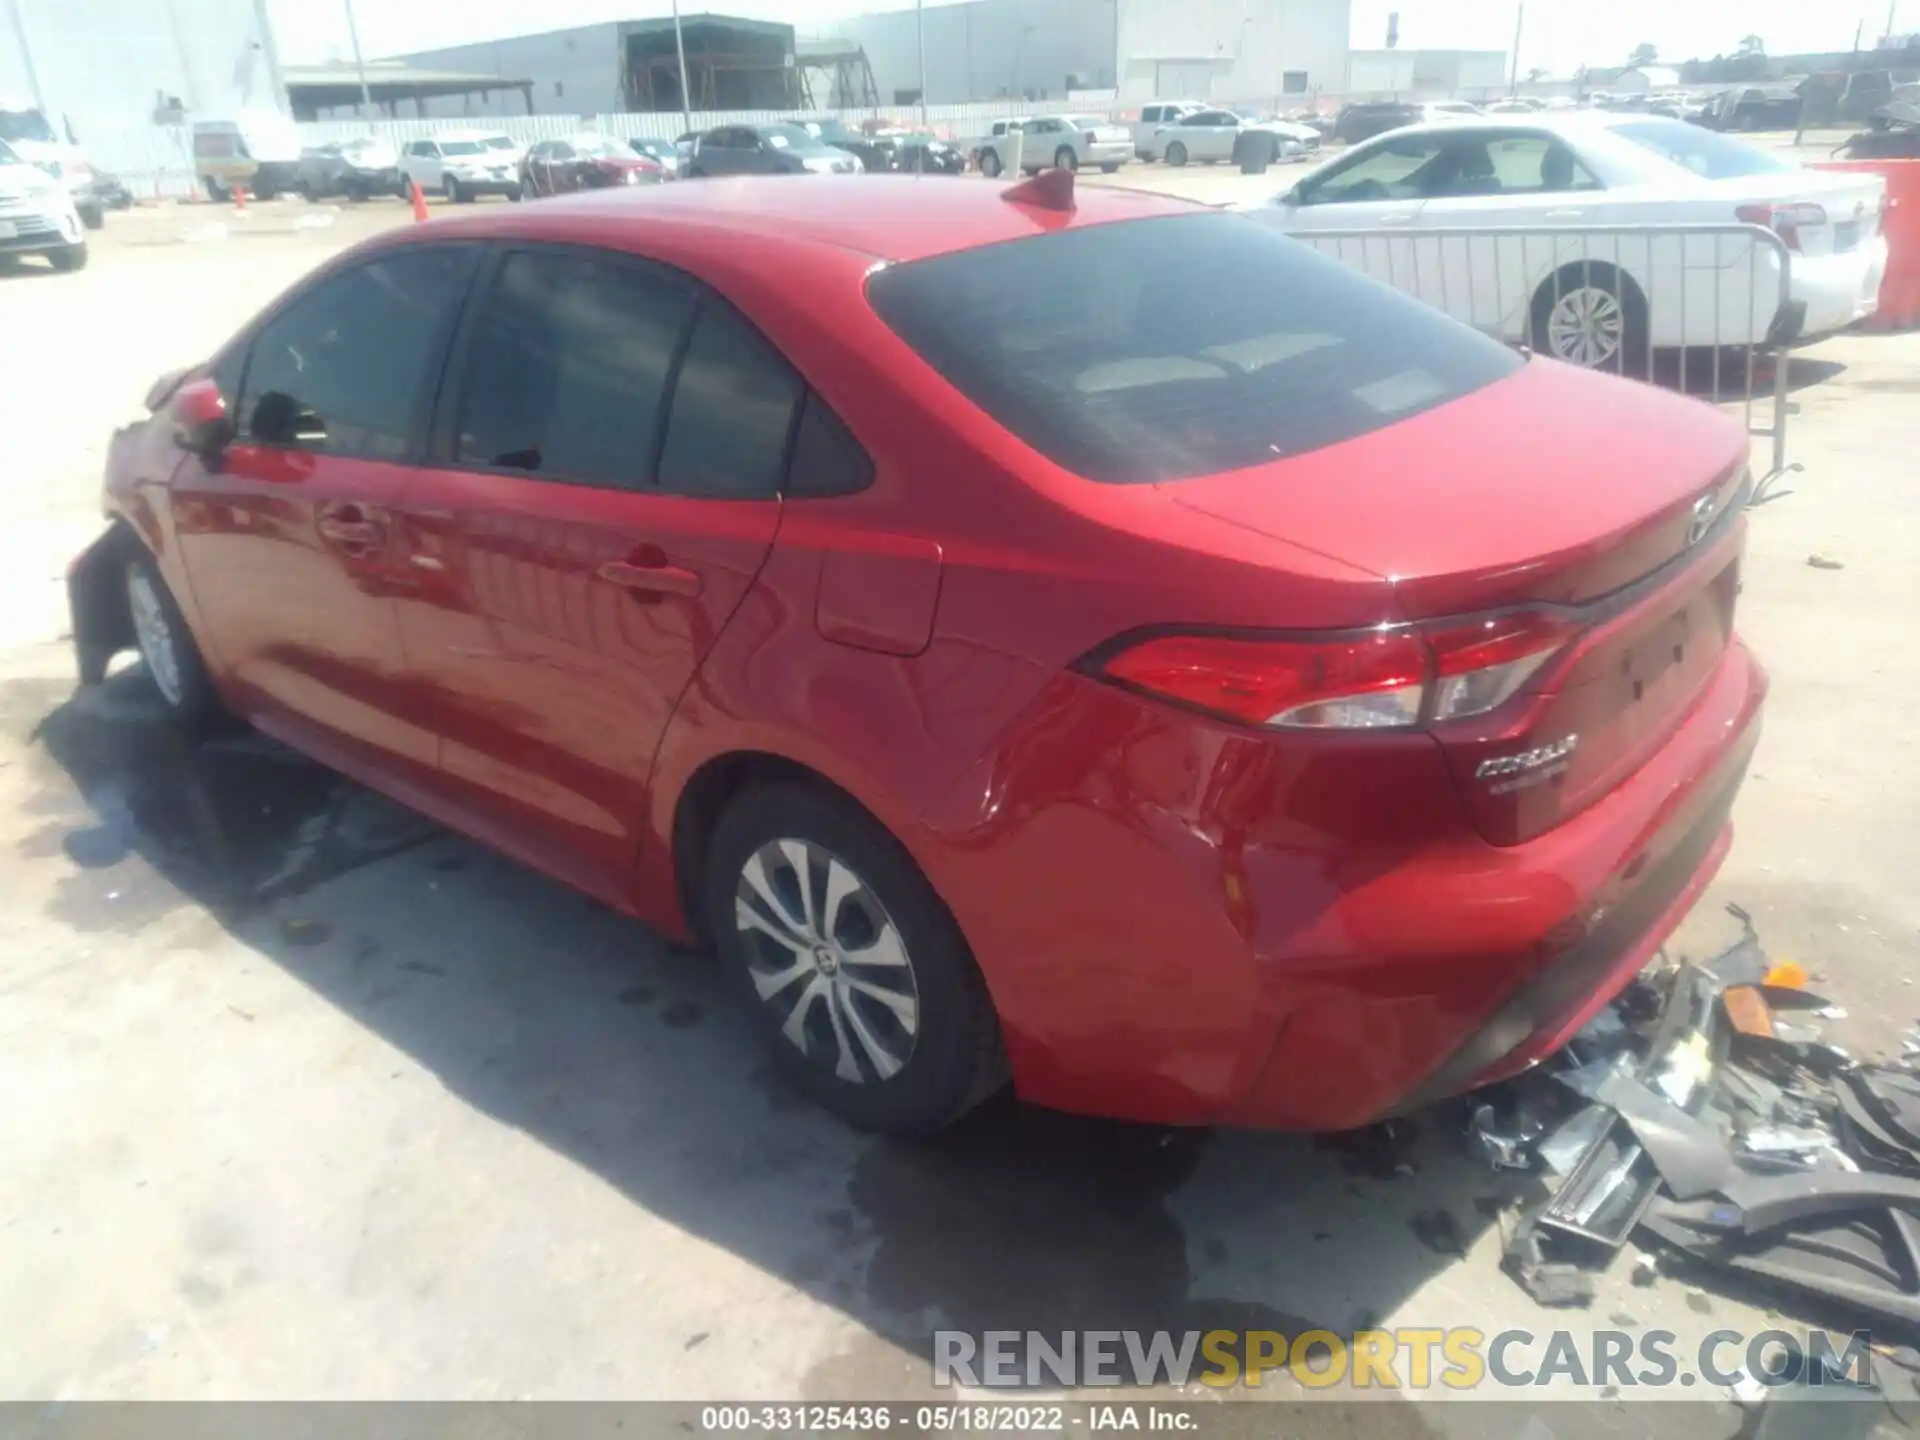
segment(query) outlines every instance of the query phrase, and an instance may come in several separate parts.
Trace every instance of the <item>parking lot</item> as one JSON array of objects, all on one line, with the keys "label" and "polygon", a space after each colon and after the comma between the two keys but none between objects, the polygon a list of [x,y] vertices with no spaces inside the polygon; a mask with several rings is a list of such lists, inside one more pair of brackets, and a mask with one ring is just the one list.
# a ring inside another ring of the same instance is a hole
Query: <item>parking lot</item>
[{"label": "parking lot", "polygon": [[[349,242],[410,217],[400,202],[334,206],[161,206],[112,216],[85,272],[57,276],[33,261],[0,274],[0,420],[12,471],[0,498],[0,984],[5,993],[0,1135],[0,1394],[40,1398],[911,1398],[926,1394],[934,1329],[1333,1329],[1394,1325],[1669,1329],[1683,1338],[1819,1319],[1764,1291],[1737,1297],[1684,1275],[1635,1288],[1627,1247],[1588,1312],[1542,1312],[1499,1269],[1501,1204],[1535,1182],[1475,1164],[1439,1115],[1388,1157],[1286,1135],[1148,1129],[1047,1114],[1002,1099],[932,1142],[878,1142],[813,1111],[773,1081],[707,961],[254,738],[225,739],[190,757],[157,724],[137,669],[77,699],[65,633],[64,565],[96,528],[105,442],[160,372],[202,356],[283,286]],[[1794,355],[1789,495],[1754,512],[1739,623],[1774,678],[1766,736],[1737,808],[1733,855],[1670,949],[1704,957],[1734,936],[1727,903],[1749,911],[1769,952],[1800,961],[1849,1013],[1833,1035],[1856,1051],[1893,1050],[1920,1013],[1919,752],[1908,709],[1920,696],[1920,652],[1905,629],[1920,549],[1920,335],[1842,335]],[[1132,166],[1115,180],[1218,202],[1275,190],[1286,177]],[[1383,1415],[1366,1433],[1451,1431],[1446,1415]],[[1299,1398],[1278,1376],[1251,1398]]]}]

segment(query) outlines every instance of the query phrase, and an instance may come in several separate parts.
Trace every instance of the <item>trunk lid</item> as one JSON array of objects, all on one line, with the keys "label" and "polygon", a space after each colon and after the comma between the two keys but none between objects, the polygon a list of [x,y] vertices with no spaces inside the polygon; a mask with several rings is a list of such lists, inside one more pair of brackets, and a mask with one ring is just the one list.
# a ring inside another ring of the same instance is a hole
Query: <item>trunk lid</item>
[{"label": "trunk lid", "polygon": [[1746,176],[1716,183],[1712,188],[1731,210],[1758,203],[1782,206],[1801,204],[1818,204],[1826,214],[1826,224],[1796,226],[1800,252],[1810,255],[1847,253],[1879,233],[1885,195],[1885,180],[1874,174],[1797,170]]},{"label": "trunk lid", "polygon": [[1427,621],[1519,608],[1549,609],[1568,623],[1572,636],[1515,697],[1487,715],[1434,726],[1470,814],[1486,840],[1510,845],[1550,828],[1606,794],[1668,737],[1701,692],[1729,642],[1744,529],[1735,510],[1750,446],[1742,429],[1706,404],[1538,359],[1510,378],[1407,421],[1278,464],[1171,483],[1163,488],[1176,503],[1371,571],[1390,581],[1405,619]]}]

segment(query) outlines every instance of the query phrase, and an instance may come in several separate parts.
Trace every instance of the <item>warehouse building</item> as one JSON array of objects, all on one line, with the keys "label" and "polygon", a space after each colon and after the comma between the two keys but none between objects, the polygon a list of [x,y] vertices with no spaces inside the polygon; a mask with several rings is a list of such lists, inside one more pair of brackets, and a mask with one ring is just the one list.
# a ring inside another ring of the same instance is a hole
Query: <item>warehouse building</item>
[{"label": "warehouse building", "polygon": [[263,0],[8,0],[0,10],[0,94],[10,105],[42,111],[54,129],[92,149],[119,136],[156,130],[156,116],[229,116],[241,110],[287,108],[277,55]]},{"label": "warehouse building", "polygon": [[1411,50],[1354,50],[1350,56],[1347,89],[1356,94],[1441,97],[1505,89],[1509,82],[1507,52],[1433,49]]},{"label": "warehouse building", "polygon": [[1351,0],[969,0],[965,3],[863,15],[835,26],[835,32],[865,50],[883,103],[909,103],[919,97],[922,48],[925,54],[926,101],[932,105],[1006,99],[1052,99],[1083,91],[1117,93],[1121,104],[1159,97],[1225,101],[1300,97],[1344,89]]}]

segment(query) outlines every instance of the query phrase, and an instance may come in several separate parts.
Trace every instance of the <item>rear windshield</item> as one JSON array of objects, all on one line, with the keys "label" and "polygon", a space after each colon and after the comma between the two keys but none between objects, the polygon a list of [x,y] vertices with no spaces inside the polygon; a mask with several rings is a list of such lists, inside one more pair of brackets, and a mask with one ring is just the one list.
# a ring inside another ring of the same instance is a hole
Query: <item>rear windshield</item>
[{"label": "rear windshield", "polygon": [[1778,172],[1798,168],[1792,164],[1745,143],[1692,124],[1669,118],[1650,118],[1611,126],[1613,133],[1704,178],[1714,180]]},{"label": "rear windshield", "polygon": [[1034,450],[1083,477],[1112,484],[1166,481],[1252,466],[1353,438],[1461,397],[1512,373],[1523,361],[1500,344],[1241,215],[1210,213],[1102,224],[947,254],[882,270],[868,282],[869,300],[886,323],[963,393]]}]

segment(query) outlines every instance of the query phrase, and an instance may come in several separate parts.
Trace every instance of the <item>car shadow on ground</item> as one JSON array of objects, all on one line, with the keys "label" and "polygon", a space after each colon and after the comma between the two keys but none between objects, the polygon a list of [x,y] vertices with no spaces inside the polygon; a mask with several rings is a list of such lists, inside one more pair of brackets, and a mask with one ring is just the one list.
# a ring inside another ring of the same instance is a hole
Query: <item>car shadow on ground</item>
[{"label": "car shadow on ground", "polygon": [[[6,706],[57,765],[31,808],[46,821],[28,851],[69,860],[50,909],[72,928],[131,937],[179,907],[204,906],[228,932],[434,1072],[455,1095],[594,1171],[651,1212],[844,1311],[894,1347],[894,1374],[924,1375],[934,1329],[1327,1329],[1342,1334],[1377,1323],[1449,1267],[1491,1226],[1502,1199],[1530,1191],[1527,1177],[1492,1174],[1465,1155],[1455,1111],[1333,1140],[1128,1125],[1050,1113],[1001,1097],[938,1138],[902,1143],[855,1134],[778,1083],[709,958],[667,946],[633,922],[443,830],[249,732],[188,748],[172,735],[138,669],[68,699],[53,681],[9,681]],[[823,1375],[819,1387],[871,1392],[870,1375]]]}]

